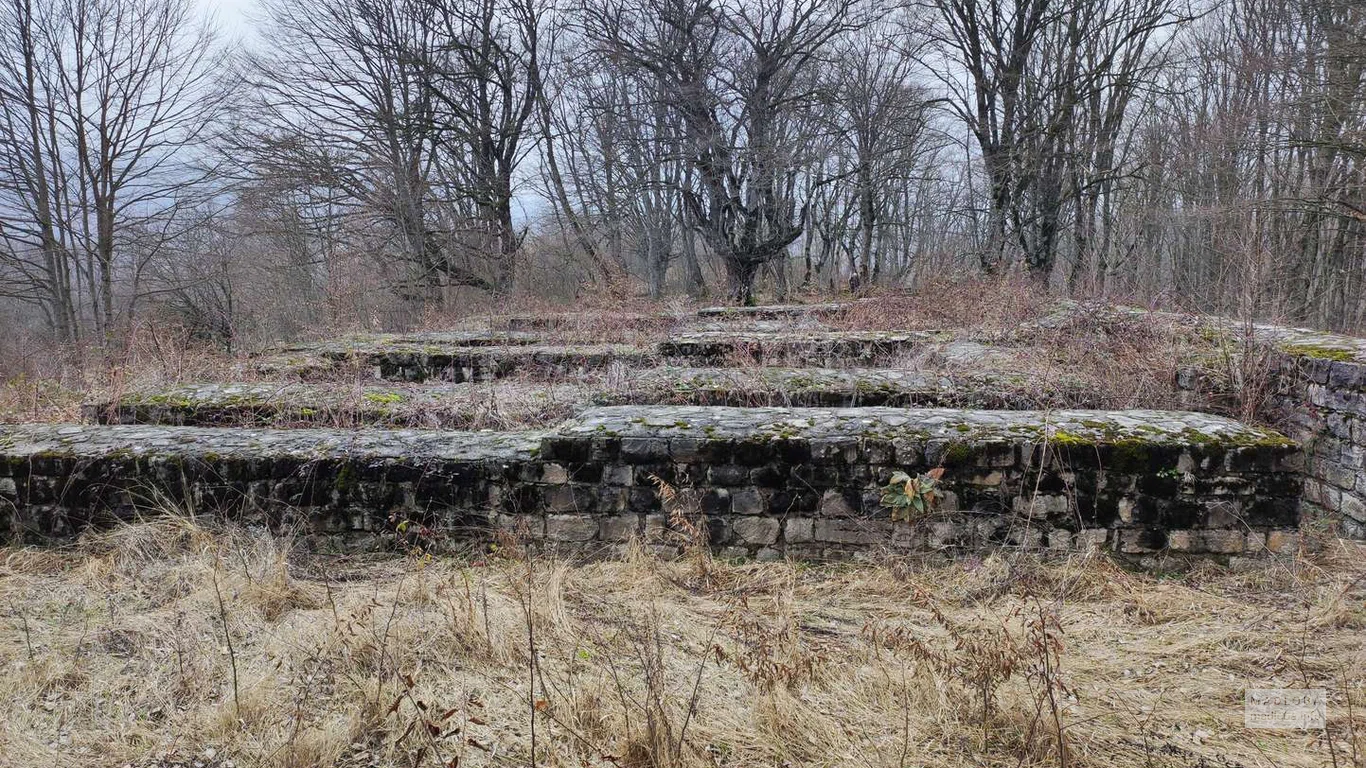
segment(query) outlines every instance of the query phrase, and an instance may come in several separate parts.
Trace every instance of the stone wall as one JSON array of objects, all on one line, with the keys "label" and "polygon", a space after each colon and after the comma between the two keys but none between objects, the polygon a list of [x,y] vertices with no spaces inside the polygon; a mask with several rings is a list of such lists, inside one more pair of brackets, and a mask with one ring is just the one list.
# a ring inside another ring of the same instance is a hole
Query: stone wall
[{"label": "stone wall", "polygon": [[[705,525],[711,544],[728,555],[842,557],[870,550],[922,551],[977,550],[1002,545],[1056,549],[1104,547],[1138,558],[1162,551],[1226,556],[1294,546],[1299,490],[1296,447],[1281,436],[1224,419],[1187,413],[978,411],[934,409],[748,409],[692,407],[616,407],[595,409],[551,432],[504,434],[406,431],[240,430],[126,426],[0,427],[0,506],[5,534],[26,539],[68,536],[85,527],[128,518],[162,497],[195,510],[367,547],[376,545],[404,519],[463,538],[481,539],[494,526],[588,550],[620,544],[633,536],[664,540],[674,514]],[[892,521],[880,497],[894,470],[922,473],[944,468],[935,508],[914,522]]]},{"label": "stone wall", "polygon": [[722,331],[680,333],[658,345],[658,354],[663,358],[684,359],[696,364],[726,364],[740,359],[766,365],[789,365],[838,367],[885,365],[934,343],[952,340],[951,336],[927,331],[887,332],[832,331],[787,332],[771,331]]},{"label": "stone wall", "polygon": [[470,346],[463,343],[416,343],[409,341],[302,345],[252,359],[248,367],[257,374],[312,380],[353,377],[358,370],[367,378],[412,382],[435,380],[450,382],[488,381],[517,373],[531,374],[543,378],[556,378],[604,368],[616,363],[642,365],[654,358],[651,350],[624,344],[546,345],[528,343],[506,346],[481,344]]},{"label": "stone wall", "polygon": [[[1057,548],[1105,547],[1138,557],[1161,550],[1226,555],[1295,545],[1299,486],[1295,446],[1280,436],[1216,417],[1164,412],[1065,412],[850,409],[621,408],[593,410],[544,439],[541,455],[559,482],[530,491],[549,495],[537,500],[560,515],[556,524],[588,539],[593,520],[602,522],[597,535],[611,539],[661,526],[661,509],[649,501],[649,489],[660,484],[694,492],[699,511],[705,515],[713,543],[732,555],[834,557],[874,547],[912,551],[985,548],[998,545]],[[893,471],[924,472],[943,466],[942,497],[934,513],[910,524],[892,521],[880,498]]]},{"label": "stone wall", "polygon": [[1366,358],[1339,352],[1289,345],[1277,360],[1278,372],[1277,389],[1273,399],[1275,414],[1284,431],[1302,444],[1305,456],[1303,505],[1305,519],[1320,519],[1338,526],[1342,534],[1350,538],[1366,539]]},{"label": "stone wall", "polygon": [[350,547],[373,548],[403,520],[410,520],[457,535],[483,535],[492,509],[499,507],[509,478],[516,478],[536,453],[540,434],[409,431],[266,430],[141,426],[0,426],[0,535],[30,543],[71,536],[88,527],[173,510],[291,531]]}]

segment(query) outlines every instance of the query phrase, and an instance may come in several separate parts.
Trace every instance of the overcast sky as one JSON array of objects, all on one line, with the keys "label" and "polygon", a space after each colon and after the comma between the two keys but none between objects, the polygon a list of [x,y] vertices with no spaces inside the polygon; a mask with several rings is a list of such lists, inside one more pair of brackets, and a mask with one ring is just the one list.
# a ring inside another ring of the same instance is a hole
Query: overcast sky
[{"label": "overcast sky", "polygon": [[197,0],[206,13],[215,18],[223,32],[231,36],[244,35],[248,27],[247,16],[257,9],[256,0]]}]

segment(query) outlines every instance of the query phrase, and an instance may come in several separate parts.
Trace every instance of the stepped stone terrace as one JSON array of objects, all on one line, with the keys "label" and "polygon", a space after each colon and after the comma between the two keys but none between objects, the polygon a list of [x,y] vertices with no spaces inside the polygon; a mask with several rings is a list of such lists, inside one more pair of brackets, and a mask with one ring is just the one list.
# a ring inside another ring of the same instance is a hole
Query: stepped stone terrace
[{"label": "stepped stone terrace", "polygon": [[[588,313],[546,318],[488,318],[481,328],[426,333],[361,335],[278,347],[239,365],[240,380],[137,388],[87,404],[84,423],[0,425],[0,533],[28,541],[55,540],[167,506],[295,531],[319,547],[363,549],[396,545],[403,521],[421,522],[453,547],[478,546],[501,530],[552,546],[606,552],[635,537],[658,547],[676,547],[680,531],[703,531],[712,548],[731,556],[825,558],[884,553],[959,553],[1007,546],[1057,552],[1099,549],[1136,561],[1264,555],[1294,550],[1305,525],[1366,539],[1366,341],[1306,330],[1065,303],[1049,316],[1001,330],[849,327],[880,315],[861,303],[705,309],[693,317],[644,313],[600,333]],[[916,515],[893,518],[888,497],[900,476],[931,487]],[[1145,365],[1135,379],[1106,372],[1174,350],[1170,365]],[[1232,351],[1259,362],[1256,381],[1227,372]],[[1094,334],[1072,344],[1077,327]]]}]

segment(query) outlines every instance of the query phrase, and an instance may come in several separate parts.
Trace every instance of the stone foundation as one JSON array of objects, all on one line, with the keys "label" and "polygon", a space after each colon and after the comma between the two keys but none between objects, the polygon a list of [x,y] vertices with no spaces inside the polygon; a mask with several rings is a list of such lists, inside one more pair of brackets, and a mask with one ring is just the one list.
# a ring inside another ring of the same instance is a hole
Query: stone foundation
[{"label": "stone foundation", "polygon": [[[727,555],[845,557],[868,551],[965,551],[1001,546],[1058,549],[1104,547],[1135,558],[1161,551],[1224,556],[1294,546],[1300,488],[1296,447],[1284,437],[1225,419],[1188,413],[976,411],[932,409],[751,409],[690,407],[615,407],[594,409],[550,432],[504,434],[412,431],[220,430],[179,427],[93,426],[0,426],[0,512],[4,534],[27,541],[69,536],[88,526],[129,518],[166,500],[191,510],[304,533],[350,547],[375,547],[406,520],[459,539],[480,540],[497,527],[567,546],[595,549],[638,537],[659,541],[682,519],[705,527],[711,545]],[[911,522],[893,522],[880,497],[895,470],[922,474],[940,466],[944,471],[934,508]]]},{"label": "stone foundation", "polygon": [[685,359],[695,364],[714,365],[731,364],[740,360],[767,365],[797,365],[813,367],[840,367],[885,365],[936,342],[948,340],[943,335],[932,332],[850,332],[828,331],[811,332],[721,331],[703,331],[677,335],[658,345],[658,355],[666,359]]},{"label": "stone foundation", "polygon": [[328,373],[344,376],[361,370],[368,378],[412,382],[435,380],[450,382],[488,381],[517,373],[546,378],[564,377],[605,368],[615,363],[641,365],[654,359],[650,350],[623,344],[559,345],[526,344],[515,346],[417,344],[398,342],[375,345],[349,344],[304,347],[253,360],[254,371],[269,375],[287,375],[309,380],[329,378]]},{"label": "stone foundation", "polygon": [[1276,390],[1271,401],[1281,429],[1304,445],[1305,458],[1303,506],[1306,519],[1322,519],[1338,526],[1344,537],[1366,539],[1366,349],[1357,349],[1349,343],[1360,340],[1338,338],[1340,346],[1307,345],[1284,342],[1276,362]]},{"label": "stone foundation", "polygon": [[782,319],[810,317],[817,318],[842,314],[856,306],[858,302],[831,302],[811,304],[785,304],[750,306],[717,306],[701,308],[696,313],[698,317],[705,319],[720,320],[741,319],[745,320],[760,319]]}]

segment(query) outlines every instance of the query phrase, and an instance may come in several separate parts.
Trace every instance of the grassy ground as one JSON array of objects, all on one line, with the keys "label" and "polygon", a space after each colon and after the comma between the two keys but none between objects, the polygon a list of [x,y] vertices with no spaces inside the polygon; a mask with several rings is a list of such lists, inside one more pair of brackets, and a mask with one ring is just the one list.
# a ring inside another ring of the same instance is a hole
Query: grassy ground
[{"label": "grassy ground", "polygon": [[[490,558],[346,560],[290,553],[287,541],[235,531],[211,531],[172,517],[98,535],[68,550],[0,549],[0,765],[7,766],[808,766],[1366,766],[1366,546],[1327,539],[1318,549],[1244,573],[1207,568],[1177,578],[1131,574],[1099,558],[1044,563],[1007,554],[953,563],[874,562],[860,565],[725,564],[697,554],[666,562],[638,548],[591,564],[527,555],[511,542]],[[1248,687],[1328,688],[1330,729],[1318,732],[1245,730],[1242,699]]]}]

